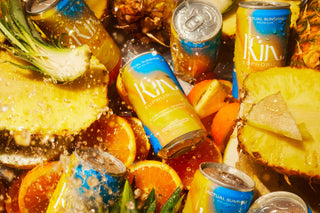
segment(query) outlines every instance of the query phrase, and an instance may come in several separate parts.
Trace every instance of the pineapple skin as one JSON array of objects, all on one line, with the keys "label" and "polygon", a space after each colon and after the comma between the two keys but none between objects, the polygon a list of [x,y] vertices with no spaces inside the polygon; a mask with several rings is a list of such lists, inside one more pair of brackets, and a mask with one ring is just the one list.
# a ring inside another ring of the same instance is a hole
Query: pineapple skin
[{"label": "pineapple skin", "polygon": [[303,68],[310,68],[315,69],[319,71],[320,69],[320,50],[319,46],[320,42],[320,30],[319,32],[320,26],[320,2],[316,0],[309,0],[303,9],[301,10],[300,17],[297,21],[296,25],[294,28],[296,36],[296,46],[294,52],[292,56],[290,65],[294,67]]},{"label": "pineapple skin", "polygon": [[112,13],[115,20],[115,27],[124,30],[128,33],[141,40],[147,43],[151,41],[155,41],[166,46],[168,46],[170,42],[170,28],[171,18],[174,10],[178,4],[180,0],[114,0],[112,3]]}]

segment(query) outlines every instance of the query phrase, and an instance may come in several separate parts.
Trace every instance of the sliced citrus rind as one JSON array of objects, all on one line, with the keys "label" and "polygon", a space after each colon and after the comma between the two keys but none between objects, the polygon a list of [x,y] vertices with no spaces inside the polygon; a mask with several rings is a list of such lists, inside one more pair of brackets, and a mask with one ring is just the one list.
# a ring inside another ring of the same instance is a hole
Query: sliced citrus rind
[{"label": "sliced citrus rind", "polygon": [[46,163],[42,165],[38,165],[28,172],[22,179],[18,194],[18,201],[19,209],[21,213],[41,212],[45,211],[49,203],[50,198],[54,192],[55,188],[62,173],[62,168],[60,162],[56,161],[51,161],[53,162]]},{"label": "sliced citrus rind", "polygon": [[[179,187],[183,188],[182,187],[182,183],[180,178],[174,169],[169,166],[168,164],[161,162],[153,160],[143,160],[145,161],[140,161],[133,164],[129,167],[128,179],[132,182],[134,177],[136,188],[141,189],[143,194],[149,194],[153,188],[155,190],[157,202],[157,210],[160,210],[174,191]],[[144,197],[144,195],[141,196]]]},{"label": "sliced citrus rind", "polygon": [[[320,88],[320,73],[310,69],[299,69],[286,67],[284,68],[274,68],[261,72],[253,73],[248,76],[244,83],[243,98],[240,111],[242,120],[244,121],[243,125],[239,128],[238,137],[239,143],[242,149],[247,152],[259,162],[269,166],[286,175],[297,175],[310,178],[313,180],[320,180],[320,152],[319,148],[320,144],[320,134],[319,130],[320,122]],[[264,98],[280,91],[293,117],[298,124],[302,123],[310,135],[310,137],[305,138],[298,144],[296,140],[285,137],[279,134],[273,133],[249,125],[245,122],[247,114],[254,105]]]},{"label": "sliced citrus rind", "polygon": [[106,136],[105,134],[106,140],[104,144],[103,143],[103,148],[108,152],[116,157],[123,162],[126,167],[130,166],[134,161],[136,157],[136,141],[135,134],[131,125],[126,119],[114,114],[109,117],[106,121],[107,122],[106,127]]}]

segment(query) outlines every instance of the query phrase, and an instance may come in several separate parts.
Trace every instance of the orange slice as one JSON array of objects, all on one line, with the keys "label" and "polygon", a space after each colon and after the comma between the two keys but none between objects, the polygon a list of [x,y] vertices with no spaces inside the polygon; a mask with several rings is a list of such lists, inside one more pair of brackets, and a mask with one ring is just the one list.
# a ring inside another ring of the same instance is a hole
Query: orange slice
[{"label": "orange slice", "polygon": [[151,145],[150,147],[150,145],[148,137],[143,127],[142,121],[139,119],[135,117],[131,116],[125,116],[124,118],[129,122],[133,129],[135,135],[136,141],[136,159],[134,160],[145,160],[147,157],[149,153]]},{"label": "orange slice", "polygon": [[116,86],[117,92],[121,100],[124,101],[125,104],[130,105],[130,103],[129,99],[128,94],[123,84],[123,82],[120,74],[118,74],[116,81]]},{"label": "orange slice", "polygon": [[5,208],[7,213],[20,213],[18,199],[18,192],[23,178],[26,174],[27,173],[22,173],[13,180],[10,184],[7,190],[5,204]]},{"label": "orange slice", "polygon": [[228,95],[232,95],[232,90],[233,86],[232,82],[228,81],[229,80],[219,79],[219,83],[220,81],[221,85],[222,83],[225,89],[228,94]]},{"label": "orange slice", "polygon": [[[99,120],[101,137],[103,142],[100,142],[100,146],[103,150],[108,152],[123,162],[126,167],[130,166],[134,161],[136,157],[136,143],[135,134],[132,127],[128,121],[120,116],[114,114],[107,118]],[[97,139],[99,140],[99,136]]]},{"label": "orange slice", "polygon": [[140,189],[142,192],[141,198],[146,198],[153,188],[154,188],[156,196],[157,202],[156,206],[157,212],[161,209],[171,195],[178,187],[182,187],[182,183],[180,178],[173,168],[166,164],[158,161],[152,160],[146,160],[133,163],[129,168],[128,178],[131,184],[135,176],[135,182],[136,188]]},{"label": "orange slice", "polygon": [[213,137],[214,141],[220,150],[221,151],[223,152],[225,148],[227,142],[234,129],[238,114],[240,106],[240,102],[236,102],[232,103],[229,103],[222,107],[215,115],[212,121],[211,128],[211,136]]},{"label": "orange slice", "polygon": [[225,88],[225,86],[216,79],[211,79],[213,80],[205,80],[198,83],[194,85],[194,86],[189,93],[188,96],[189,99],[200,118],[204,118],[216,112],[224,105],[225,105],[225,99],[227,98],[228,94]]},{"label": "orange slice", "polygon": [[104,151],[108,152],[123,162],[126,167],[133,163],[136,157],[136,143],[135,134],[132,127],[128,121],[124,118],[115,114],[110,115],[103,115],[90,126],[80,137],[75,140],[81,145],[92,147],[100,147]]},{"label": "orange slice", "polygon": [[27,172],[26,176],[22,179],[19,191],[18,198],[19,209],[21,213],[35,213],[46,212],[47,206],[48,208],[49,201],[54,191],[60,177],[62,173],[62,168],[60,162],[54,161],[55,162],[44,163],[46,164],[36,166],[31,170]]},{"label": "orange slice", "polygon": [[201,94],[205,93],[205,92],[209,86],[213,79],[207,79],[209,80],[204,80],[197,83],[194,86],[188,94],[188,98],[191,103],[194,104],[199,99],[200,99]]}]

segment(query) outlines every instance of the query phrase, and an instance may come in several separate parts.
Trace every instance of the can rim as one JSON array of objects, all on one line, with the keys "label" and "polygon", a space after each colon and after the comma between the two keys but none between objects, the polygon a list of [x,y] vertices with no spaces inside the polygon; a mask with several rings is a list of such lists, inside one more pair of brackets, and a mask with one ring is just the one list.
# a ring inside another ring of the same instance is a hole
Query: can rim
[{"label": "can rim", "polygon": [[251,9],[288,9],[290,8],[290,4],[285,2],[276,2],[270,1],[266,2],[262,1],[244,1],[246,2],[241,2],[239,3],[239,7]]},{"label": "can rim", "polygon": [[126,172],[126,167],[123,163],[123,162],[111,154],[102,150],[99,148],[85,147],[87,148],[82,148],[78,150],[76,150],[75,154],[79,160],[80,161],[79,164],[83,164],[83,163],[87,165],[91,165],[87,159],[89,157],[93,157],[91,156],[84,156],[87,158],[83,158],[85,153],[89,153],[89,155],[95,153],[98,155],[100,155],[104,158],[109,159],[113,164],[114,162],[116,169],[117,167],[118,172],[114,172],[110,170],[106,169],[103,172],[103,173],[114,176],[121,176],[125,174]]},{"label": "can rim", "polygon": [[250,213],[253,209],[254,212],[256,212],[256,210],[260,209],[261,205],[266,201],[269,203],[273,202],[274,199],[285,198],[287,198],[291,200],[292,201],[297,201],[298,204],[302,207],[303,207],[305,213],[308,213],[308,208],[306,204],[302,198],[295,194],[287,191],[273,191],[275,192],[271,192],[260,197],[252,204],[251,211],[249,210]]},{"label": "can rim", "polygon": [[[155,56],[158,55],[162,57],[164,57],[160,54],[159,53],[159,52],[155,50],[148,50],[150,51],[143,52],[136,55],[132,57],[122,66],[121,70],[133,61],[141,56],[151,54]],[[121,74],[121,71],[120,72]]]},{"label": "can rim", "polygon": [[60,1],[61,0],[55,0],[51,2],[48,6],[39,10],[33,11],[32,12],[32,7],[35,3],[39,2],[43,2],[43,0],[42,1],[40,0],[41,1],[33,0],[28,0],[25,4],[25,10],[28,14],[33,15],[38,15],[43,13],[56,6]]},{"label": "can rim", "polygon": [[[176,25],[174,21],[177,15],[181,8],[183,8],[186,4],[199,3],[205,4],[209,6],[215,11],[216,15],[218,15],[219,23],[217,27],[211,34],[213,34],[209,37],[211,38],[195,41],[192,42],[199,43],[200,43],[208,41],[213,37],[217,36],[222,29],[222,15],[219,9],[212,3],[208,1],[202,0],[190,0],[186,1],[182,1],[175,9],[172,15],[171,22],[172,26],[176,33],[181,31],[178,31]],[[189,38],[185,38],[182,34],[182,36],[177,33],[179,39],[182,40],[184,39],[189,40]]]},{"label": "can rim", "polygon": [[[226,188],[227,188],[238,191],[245,192],[249,192],[254,190],[255,184],[255,183],[252,178],[243,172],[235,168],[230,166],[223,163],[209,162],[204,162],[199,165],[200,172],[209,180]],[[220,171],[224,171],[228,173],[232,174],[244,181],[246,183],[247,187],[239,187],[231,185],[216,179],[212,178],[211,176],[204,172],[205,167],[206,168],[214,168]]]}]

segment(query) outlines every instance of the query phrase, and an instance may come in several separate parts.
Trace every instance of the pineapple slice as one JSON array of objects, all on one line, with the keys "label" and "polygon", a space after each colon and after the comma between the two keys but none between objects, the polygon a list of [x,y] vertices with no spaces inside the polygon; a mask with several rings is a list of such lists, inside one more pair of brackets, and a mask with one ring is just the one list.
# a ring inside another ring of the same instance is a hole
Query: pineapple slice
[{"label": "pineapple slice", "polygon": [[285,102],[279,91],[278,93],[267,96],[259,102],[253,106],[247,117],[247,121],[249,125],[260,128],[294,139],[301,141],[302,140],[302,136],[296,123],[293,117],[289,111]]},{"label": "pineapple slice", "polygon": [[65,150],[70,144],[74,140],[74,136],[89,127],[98,117],[101,113],[105,112],[108,104],[107,93],[108,76],[105,67],[94,57],[90,65],[91,69],[86,74],[72,82],[61,84],[54,84],[48,79],[43,79],[43,75],[26,69],[22,69],[7,62],[18,63],[17,59],[5,51],[0,51],[0,125],[0,162],[10,166],[22,168],[29,168],[37,164],[51,159]]},{"label": "pineapple slice", "polygon": [[[244,87],[242,92],[243,96],[240,113],[243,124],[239,129],[238,136],[239,144],[241,148],[255,158],[257,161],[276,169],[277,171],[287,175],[295,175],[307,177],[313,180],[320,180],[320,133],[319,129],[320,123],[320,73],[310,69],[301,69],[286,67],[281,68],[274,68],[261,72],[251,73],[244,82]],[[302,143],[297,143],[296,140],[255,127],[245,122],[252,106],[267,97],[280,91],[282,95],[295,121],[303,126],[304,131],[307,131],[310,137],[304,137],[302,133]]]}]

